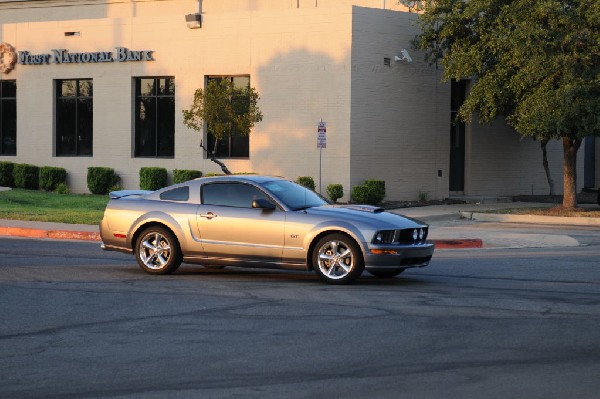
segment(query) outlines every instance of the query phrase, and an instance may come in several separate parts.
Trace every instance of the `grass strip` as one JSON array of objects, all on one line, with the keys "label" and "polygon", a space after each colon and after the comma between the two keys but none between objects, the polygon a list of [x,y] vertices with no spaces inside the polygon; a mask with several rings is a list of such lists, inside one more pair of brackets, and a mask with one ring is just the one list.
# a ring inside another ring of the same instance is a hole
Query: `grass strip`
[{"label": "grass strip", "polygon": [[0,219],[5,219],[78,224],[85,224],[96,225],[100,223],[105,207],[109,199],[107,195],[67,194],[60,194],[49,192],[19,189],[0,192]]}]

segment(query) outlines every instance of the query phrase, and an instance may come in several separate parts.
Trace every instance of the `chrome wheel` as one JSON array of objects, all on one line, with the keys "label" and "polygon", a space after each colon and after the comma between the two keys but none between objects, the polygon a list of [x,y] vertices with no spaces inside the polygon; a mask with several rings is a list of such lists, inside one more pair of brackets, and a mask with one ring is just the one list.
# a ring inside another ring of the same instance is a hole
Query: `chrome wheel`
[{"label": "chrome wheel", "polygon": [[326,282],[336,284],[342,284],[350,282],[357,278],[361,274],[364,267],[362,256],[358,247],[350,238],[340,234],[331,234],[318,241],[313,259],[313,264],[320,277]]},{"label": "chrome wheel", "polygon": [[142,269],[150,273],[157,274],[163,274],[170,273],[177,269],[181,262],[181,256],[178,243],[170,232],[160,227],[146,229],[141,235],[136,244],[136,256],[138,263]]}]

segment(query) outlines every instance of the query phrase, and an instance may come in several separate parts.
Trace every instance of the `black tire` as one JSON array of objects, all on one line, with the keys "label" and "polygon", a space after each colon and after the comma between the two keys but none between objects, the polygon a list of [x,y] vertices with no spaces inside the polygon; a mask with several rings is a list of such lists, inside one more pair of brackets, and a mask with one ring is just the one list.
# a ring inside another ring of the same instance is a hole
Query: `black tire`
[{"label": "black tire", "polygon": [[370,274],[376,277],[381,278],[392,278],[404,272],[405,270],[406,269],[401,269],[399,270],[380,271],[372,270],[374,271],[368,270],[367,270]]},{"label": "black tire", "polygon": [[361,250],[354,240],[343,234],[336,233],[324,236],[316,244],[312,253],[312,260],[313,268],[321,279],[327,283],[332,284],[349,284],[356,280],[362,273],[364,269],[364,261]]},{"label": "black tire", "polygon": [[139,266],[146,272],[152,274],[169,274],[174,272],[181,264],[182,260],[182,256],[179,244],[176,238],[168,229],[158,226],[154,226],[146,229],[141,233],[136,241],[134,250],[135,256]]}]

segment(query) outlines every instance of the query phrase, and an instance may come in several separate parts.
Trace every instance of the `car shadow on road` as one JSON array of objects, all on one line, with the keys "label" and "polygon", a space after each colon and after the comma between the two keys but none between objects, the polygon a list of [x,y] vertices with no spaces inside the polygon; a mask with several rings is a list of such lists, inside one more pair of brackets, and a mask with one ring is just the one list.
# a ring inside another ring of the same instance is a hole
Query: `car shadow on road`
[{"label": "car shadow on road", "polygon": [[[233,282],[241,282],[245,280],[249,282],[269,282],[317,284],[325,286],[333,286],[322,282],[316,274],[311,272],[252,268],[245,268],[229,267],[220,269],[212,268],[206,268],[196,265],[182,265],[175,273],[168,275],[154,276],[150,276],[135,267],[129,269],[131,273],[148,276],[150,278],[172,279],[187,278],[204,278],[224,280],[229,280]],[[354,286],[400,286],[404,287],[409,286],[413,287],[418,286],[428,285],[427,281],[414,276],[409,276],[403,275],[392,278],[383,278],[372,276],[368,272],[364,272],[360,278],[350,285],[342,285],[342,287]]]}]

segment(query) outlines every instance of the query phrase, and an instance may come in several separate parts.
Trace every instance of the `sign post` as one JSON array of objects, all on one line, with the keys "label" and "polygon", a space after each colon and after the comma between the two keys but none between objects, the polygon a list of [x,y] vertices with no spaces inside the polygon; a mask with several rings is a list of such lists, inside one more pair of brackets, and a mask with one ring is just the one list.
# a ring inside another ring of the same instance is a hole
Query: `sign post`
[{"label": "sign post", "polygon": [[322,122],[322,118],[318,124],[317,137],[317,148],[319,148],[319,193],[322,194],[322,149],[327,147],[326,146],[327,139],[326,134],[326,122]]}]

